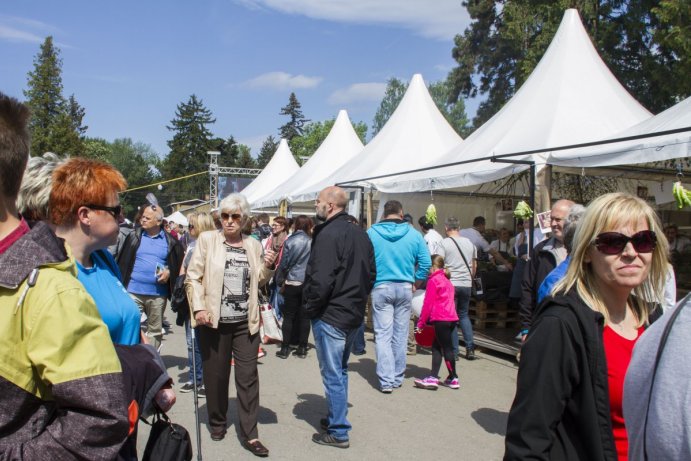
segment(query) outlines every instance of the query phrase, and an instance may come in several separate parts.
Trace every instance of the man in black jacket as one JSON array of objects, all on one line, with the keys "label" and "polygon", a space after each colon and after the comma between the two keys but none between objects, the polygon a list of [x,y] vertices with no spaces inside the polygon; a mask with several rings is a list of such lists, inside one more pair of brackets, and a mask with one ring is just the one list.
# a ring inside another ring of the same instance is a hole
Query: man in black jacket
[{"label": "man in black jacket", "polygon": [[117,261],[122,275],[124,285],[142,312],[146,313],[146,334],[153,346],[158,350],[161,344],[163,332],[162,328],[163,314],[167,299],[170,299],[179,272],[183,257],[182,245],[162,228],[163,216],[160,208],[150,204],[144,208],[140,222],[142,226],[127,236],[117,257]]},{"label": "man in black jacket", "polygon": [[311,318],[315,345],[329,410],[327,418],[320,421],[325,432],[314,434],[312,439],[315,443],[342,448],[349,447],[349,432],[352,427],[347,419],[348,390],[347,363],[356,331],[363,321],[367,299],[376,279],[376,271],[373,246],[364,230],[350,223],[344,210],[347,203],[346,191],[338,187],[332,186],[321,191],[316,201],[316,213],[318,218],[325,221],[314,229],[310,258],[308,262],[303,292],[306,313]]}]

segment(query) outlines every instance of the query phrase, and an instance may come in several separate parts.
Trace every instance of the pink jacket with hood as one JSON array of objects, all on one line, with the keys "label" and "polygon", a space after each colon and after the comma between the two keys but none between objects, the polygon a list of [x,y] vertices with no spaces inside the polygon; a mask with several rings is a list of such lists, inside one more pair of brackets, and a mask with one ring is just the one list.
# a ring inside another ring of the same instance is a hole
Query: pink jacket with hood
[{"label": "pink jacket with hood", "polygon": [[427,284],[423,305],[418,323],[418,328],[424,328],[428,322],[451,322],[458,321],[458,316],[456,312],[454,300],[454,287],[446,276],[443,269],[439,269],[430,274]]}]

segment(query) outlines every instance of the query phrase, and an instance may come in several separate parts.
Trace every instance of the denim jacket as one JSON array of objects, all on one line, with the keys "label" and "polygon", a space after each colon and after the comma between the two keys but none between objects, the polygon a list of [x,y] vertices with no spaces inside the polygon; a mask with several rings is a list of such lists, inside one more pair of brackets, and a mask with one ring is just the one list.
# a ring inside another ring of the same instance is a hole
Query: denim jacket
[{"label": "denim jacket", "polygon": [[284,243],[280,262],[275,274],[275,279],[277,286],[281,287],[286,280],[297,282],[304,282],[307,263],[310,255],[311,243],[311,238],[303,231],[297,231],[288,238]]}]

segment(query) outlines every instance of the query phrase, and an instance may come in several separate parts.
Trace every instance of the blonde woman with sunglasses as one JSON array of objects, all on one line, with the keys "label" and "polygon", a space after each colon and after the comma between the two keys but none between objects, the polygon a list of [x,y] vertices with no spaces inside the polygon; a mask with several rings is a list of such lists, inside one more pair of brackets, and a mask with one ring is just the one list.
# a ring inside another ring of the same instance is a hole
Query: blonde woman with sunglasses
[{"label": "blonde woman with sunglasses", "polygon": [[572,259],[565,277],[556,285],[549,296],[537,308],[534,322],[523,347],[517,382],[517,391],[509,416],[506,440],[505,459],[626,460],[628,443],[622,413],[623,382],[635,342],[659,310],[645,299],[662,299],[667,267],[668,245],[655,212],[646,202],[629,194],[615,193],[601,196],[589,205],[574,236]]}]

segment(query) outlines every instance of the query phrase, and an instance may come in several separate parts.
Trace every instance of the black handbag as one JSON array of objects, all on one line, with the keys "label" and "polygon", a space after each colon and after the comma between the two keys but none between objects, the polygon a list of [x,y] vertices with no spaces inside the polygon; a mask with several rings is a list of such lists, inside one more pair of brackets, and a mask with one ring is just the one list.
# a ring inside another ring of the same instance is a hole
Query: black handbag
[{"label": "black handbag", "polygon": [[192,443],[188,431],[183,427],[171,421],[166,414],[157,411],[153,419],[153,423],[148,423],[146,420],[142,419],[145,423],[151,426],[150,434],[145,449],[142,461],[191,461],[193,456],[192,447]]},{"label": "black handbag", "polygon": [[189,311],[189,305],[185,289],[186,273],[178,276],[175,282],[172,293],[171,300],[171,310],[175,313],[182,311]]},{"label": "black handbag", "polygon": [[471,278],[471,295],[474,297],[481,297],[484,293],[482,282],[482,279],[479,277],[474,277],[470,268],[469,264],[455,239],[447,237],[451,239],[456,246],[468,270],[469,274]]}]

